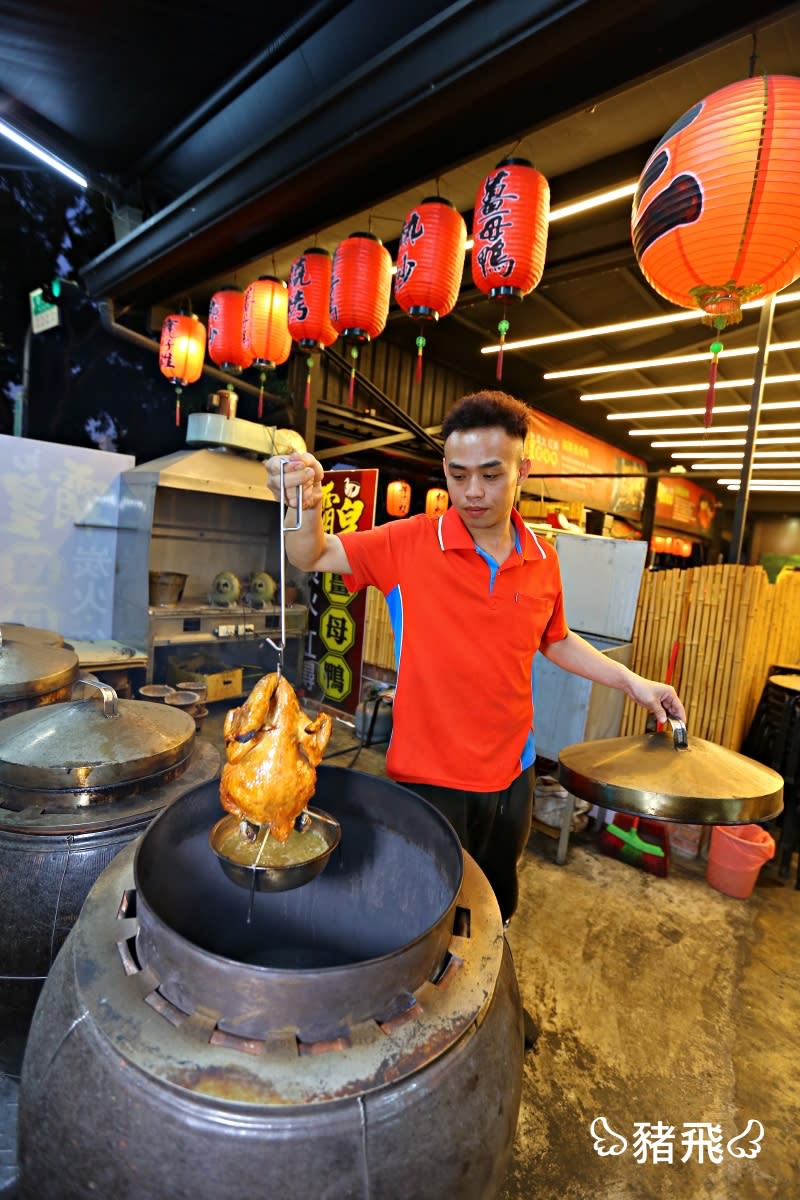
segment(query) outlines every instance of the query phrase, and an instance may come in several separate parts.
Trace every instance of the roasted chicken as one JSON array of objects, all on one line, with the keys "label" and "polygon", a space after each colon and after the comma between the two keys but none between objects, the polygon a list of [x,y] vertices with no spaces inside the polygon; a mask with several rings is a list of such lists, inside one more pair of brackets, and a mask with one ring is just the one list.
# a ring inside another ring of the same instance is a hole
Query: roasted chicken
[{"label": "roasted chicken", "polygon": [[271,672],[257,682],[244,704],[229,711],[225,717],[224,736],[227,761],[221,772],[220,795],[222,806],[229,812],[257,825],[269,825],[272,836],[282,842],[288,838],[296,819],[314,793],[316,785],[316,767],[321,760],[332,730],[332,718],[324,712],[312,721],[300,708],[294,690],[283,676]]}]

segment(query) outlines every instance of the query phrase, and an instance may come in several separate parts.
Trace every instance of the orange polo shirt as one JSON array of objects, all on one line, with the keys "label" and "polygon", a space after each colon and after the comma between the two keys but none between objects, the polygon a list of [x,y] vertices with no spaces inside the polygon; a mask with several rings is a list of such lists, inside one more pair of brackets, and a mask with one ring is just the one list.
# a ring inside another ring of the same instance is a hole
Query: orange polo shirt
[{"label": "orange polo shirt", "polygon": [[452,507],[441,517],[416,516],[383,525],[370,531],[339,535],[353,572],[343,578],[350,591],[374,584],[386,597],[395,637],[397,681],[393,710],[393,730],[387,754],[387,773],[398,782],[418,782],[470,791],[495,791],[507,787],[533,758],[532,660],[539,646],[568,636],[558,559],[553,547],[533,536],[515,510],[511,512],[519,546],[499,568],[479,552],[456,510]]}]

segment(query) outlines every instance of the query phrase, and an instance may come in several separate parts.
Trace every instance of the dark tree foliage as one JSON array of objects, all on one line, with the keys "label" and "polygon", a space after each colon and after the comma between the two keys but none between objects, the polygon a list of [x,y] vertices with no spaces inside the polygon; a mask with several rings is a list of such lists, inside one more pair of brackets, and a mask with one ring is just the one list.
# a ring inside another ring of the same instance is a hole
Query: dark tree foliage
[{"label": "dark tree foliage", "polygon": [[[157,355],[109,333],[101,324],[98,307],[81,286],[62,289],[59,327],[30,335],[30,292],[58,277],[80,281],[81,269],[114,242],[111,212],[103,195],[81,191],[47,170],[0,170],[0,394],[0,433],[13,433],[15,403],[23,402],[23,434],[34,439],[114,450],[134,455],[138,463],[173,452],[185,446],[186,418],[189,412],[206,408],[209,394],[222,385],[205,377],[182,392],[182,427],[175,427],[175,390],[159,372]],[[256,415],[256,398],[241,396],[238,415],[250,420]],[[285,370],[268,382],[271,393],[285,391]]]}]

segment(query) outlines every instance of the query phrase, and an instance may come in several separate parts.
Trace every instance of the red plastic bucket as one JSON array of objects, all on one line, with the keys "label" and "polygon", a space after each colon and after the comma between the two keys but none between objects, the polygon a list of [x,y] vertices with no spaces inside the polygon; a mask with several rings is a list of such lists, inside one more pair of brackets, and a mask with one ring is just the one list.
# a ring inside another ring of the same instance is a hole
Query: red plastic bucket
[{"label": "red plastic bucket", "polygon": [[773,857],[775,852],[775,842],[772,836],[758,825],[750,824],[739,826],[715,826],[712,831],[706,874],[707,880],[712,887],[728,895],[738,898],[748,898],[755,887],[759,872],[764,863]]}]

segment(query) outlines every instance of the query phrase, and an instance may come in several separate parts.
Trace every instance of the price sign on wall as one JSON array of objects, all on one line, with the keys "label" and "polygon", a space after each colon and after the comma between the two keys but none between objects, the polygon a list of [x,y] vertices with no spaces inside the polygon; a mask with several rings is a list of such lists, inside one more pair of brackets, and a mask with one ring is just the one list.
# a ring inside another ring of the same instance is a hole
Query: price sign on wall
[{"label": "price sign on wall", "polygon": [[[303,684],[306,696],[329,707],[354,714],[360,698],[364,625],[366,610],[366,590],[354,594],[347,589],[341,576],[330,572],[319,572],[309,576],[309,623],[304,657]],[[335,534],[371,529],[374,525],[378,470],[327,471],[323,480],[322,520],[325,532]]]}]

